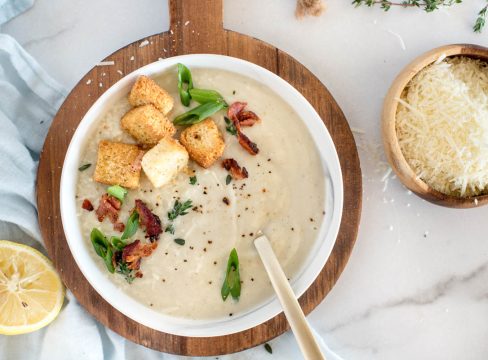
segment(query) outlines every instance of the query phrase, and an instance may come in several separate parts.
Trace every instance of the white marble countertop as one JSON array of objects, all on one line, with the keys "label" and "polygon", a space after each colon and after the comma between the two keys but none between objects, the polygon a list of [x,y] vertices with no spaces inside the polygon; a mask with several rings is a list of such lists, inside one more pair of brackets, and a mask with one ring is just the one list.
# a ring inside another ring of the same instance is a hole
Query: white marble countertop
[{"label": "white marble countertop", "polygon": [[[395,75],[417,55],[434,47],[451,43],[475,43],[488,46],[488,28],[483,35],[474,34],[471,28],[478,11],[486,0],[468,0],[450,9],[428,14],[416,10],[392,9],[388,14],[376,9],[352,7],[349,0],[328,0],[328,9],[321,18],[294,19],[294,0],[248,1],[226,0],[224,14],[224,27],[267,41],[294,56],[320,78],[332,93],[346,115],[351,126],[362,130],[356,134],[364,177],[364,196],[362,218],[358,240],[348,265],[333,291],[309,317],[331,348],[346,359],[488,359],[488,239],[486,235],[488,208],[455,210],[438,207],[409,194],[395,177],[383,180],[386,169],[380,136],[380,113],[384,96]],[[168,29],[168,12],[165,0],[71,0],[37,0],[33,8],[2,27],[2,31],[15,37],[41,64],[52,76],[69,89],[96,63],[115,50],[142,37]]]}]

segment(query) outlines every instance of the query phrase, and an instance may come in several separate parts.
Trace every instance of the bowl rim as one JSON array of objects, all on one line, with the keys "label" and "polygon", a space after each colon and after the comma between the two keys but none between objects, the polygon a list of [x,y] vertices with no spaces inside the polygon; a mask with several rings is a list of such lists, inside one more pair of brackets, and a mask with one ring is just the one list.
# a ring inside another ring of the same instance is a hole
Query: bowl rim
[{"label": "bowl rim", "polygon": [[272,72],[248,61],[228,56],[211,54],[189,54],[163,59],[144,66],[123,77],[115,83],[97,99],[83,117],[78,126],[68,147],[63,165],[60,186],[60,205],[63,228],[69,248],[78,267],[92,287],[113,307],[136,322],[153,329],[175,335],[191,337],[210,337],[228,335],[255,327],[280,314],[282,310],[276,297],[272,297],[269,301],[256,307],[249,311],[229,319],[213,321],[209,330],[209,320],[185,320],[162,314],[150,309],[116,287],[109,279],[107,273],[100,277],[100,269],[96,266],[88,267],[94,261],[80,231],[71,231],[75,228],[79,229],[75,196],[75,189],[78,176],[77,170],[85,136],[108,107],[115,102],[114,98],[125,97],[138,75],[156,76],[166,71],[179,62],[184,62],[190,67],[220,68],[249,76],[250,73],[275,92],[279,88],[279,96],[286,101],[291,99],[295,103],[289,103],[304,123],[314,142],[323,164],[326,181],[330,179],[328,197],[332,211],[327,211],[314,245],[317,249],[309,254],[310,262],[297,275],[297,280],[291,284],[298,298],[313,284],[325,265],[331,253],[337,237],[342,217],[343,201],[343,189],[342,174],[337,152],[331,137],[323,121],[309,102],[294,87]]},{"label": "bowl rim", "polygon": [[477,207],[488,204],[488,195],[481,195],[463,198],[445,194],[434,189],[418,177],[405,158],[401,150],[396,134],[396,113],[398,105],[397,100],[409,82],[416,74],[427,66],[435,62],[441,57],[465,56],[470,57],[479,58],[488,62],[488,48],[479,45],[471,44],[452,44],[435,48],[422,54],[406,65],[393,81],[384,99],[382,114],[382,132],[383,144],[386,157],[392,169],[404,186],[422,198],[430,202],[441,206],[453,208],[470,208]]}]

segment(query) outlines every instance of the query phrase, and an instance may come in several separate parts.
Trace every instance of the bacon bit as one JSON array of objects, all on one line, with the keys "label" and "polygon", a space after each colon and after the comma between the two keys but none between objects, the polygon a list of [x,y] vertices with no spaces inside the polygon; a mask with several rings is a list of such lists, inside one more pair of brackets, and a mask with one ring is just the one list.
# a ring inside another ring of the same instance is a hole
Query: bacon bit
[{"label": "bacon bit", "polygon": [[131,169],[133,172],[137,172],[141,170],[142,166],[141,164],[143,156],[144,156],[145,152],[141,150],[138,154],[134,161],[131,165]]},{"label": "bacon bit", "polygon": [[82,204],[82,208],[85,210],[90,211],[90,212],[94,210],[94,208],[92,204],[89,199],[84,199]]},{"label": "bacon bit", "polygon": [[228,116],[231,120],[236,119],[238,120],[238,116],[240,112],[241,113],[247,105],[247,103],[243,102],[234,102],[229,106],[227,114]]},{"label": "bacon bit", "polygon": [[143,257],[147,257],[151,255],[153,251],[157,248],[157,243],[152,243],[144,244],[139,241],[141,240],[136,240],[126,246],[125,246],[122,252],[121,260],[127,264],[129,269],[134,270],[139,270],[141,261]]},{"label": "bacon bit", "polygon": [[114,267],[115,268],[116,268],[118,264],[122,261],[122,251],[114,251],[112,257],[112,263]]},{"label": "bacon bit", "polygon": [[160,218],[149,210],[145,203],[138,199],[135,202],[135,207],[134,211],[138,213],[139,217],[139,221],[141,226],[145,227],[146,233],[146,237],[148,237],[151,242],[158,240],[161,233],[162,233],[162,229],[161,222]]},{"label": "bacon bit", "polygon": [[253,112],[244,110],[248,103],[242,102],[235,102],[229,107],[228,112],[228,117],[232,119],[236,118],[241,126],[253,126],[255,123],[260,121],[260,118]]},{"label": "bacon bit", "polygon": [[125,224],[121,222],[118,222],[113,225],[114,230],[121,232],[123,232],[125,229]]},{"label": "bacon bit", "polygon": [[141,271],[137,271],[135,274],[136,279],[137,278],[141,278],[143,277],[143,273]]},{"label": "bacon bit", "polygon": [[248,178],[248,173],[246,168],[244,167],[241,168],[235,159],[229,158],[231,159],[227,159],[223,160],[222,165],[230,174],[234,180],[240,180],[246,178]]},{"label": "bacon bit", "polygon": [[221,200],[227,205],[231,204],[230,203],[229,199],[226,197],[225,197]]},{"label": "bacon bit", "polygon": [[257,155],[259,152],[259,150],[256,143],[252,142],[246,135],[241,132],[240,128],[236,127],[238,140],[239,144],[247,151],[252,155]]},{"label": "bacon bit", "polygon": [[241,111],[238,116],[238,120],[239,120],[241,126],[253,126],[255,123],[260,121],[260,119],[254,112],[250,111]]},{"label": "bacon bit", "polygon": [[[227,115],[232,121],[236,129],[238,141],[241,146],[252,155],[255,155],[259,153],[259,150],[256,144],[253,142],[241,131],[241,123],[239,116],[241,114],[244,112],[245,115],[242,121],[246,124],[242,126],[251,126],[260,119],[252,112],[248,111],[242,111],[248,103],[239,102],[235,102],[229,107]],[[254,117],[257,119],[255,121]]]},{"label": "bacon bit", "polygon": [[111,222],[115,224],[117,222],[119,214],[118,213],[121,207],[121,203],[118,199],[107,194],[103,194],[99,204],[98,210],[97,208],[96,213],[99,221],[102,222],[107,216]]}]

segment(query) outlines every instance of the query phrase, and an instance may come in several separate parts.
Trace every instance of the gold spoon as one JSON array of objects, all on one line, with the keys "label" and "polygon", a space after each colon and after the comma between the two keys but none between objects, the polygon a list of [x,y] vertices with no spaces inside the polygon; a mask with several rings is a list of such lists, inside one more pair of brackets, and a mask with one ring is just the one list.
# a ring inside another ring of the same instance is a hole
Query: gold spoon
[{"label": "gold spoon", "polygon": [[266,236],[258,232],[259,237],[254,240],[254,244],[259,254],[275,291],[284,311],[285,315],[292,330],[303,355],[306,360],[326,360],[315,338],[312,333],[310,326],[283,271],[269,242]]}]

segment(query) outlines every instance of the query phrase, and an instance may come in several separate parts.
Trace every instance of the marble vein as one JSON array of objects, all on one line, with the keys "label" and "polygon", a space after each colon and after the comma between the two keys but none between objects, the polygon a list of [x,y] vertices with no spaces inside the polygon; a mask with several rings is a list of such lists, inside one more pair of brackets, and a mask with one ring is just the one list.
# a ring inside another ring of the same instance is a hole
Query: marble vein
[{"label": "marble vein", "polygon": [[51,41],[59,36],[72,30],[76,27],[73,23],[70,27],[63,28],[51,34],[31,39],[23,43],[23,47],[28,48],[34,45],[36,45],[41,44],[47,41]]},{"label": "marble vein", "polygon": [[[399,307],[414,306],[422,306],[431,305],[457,287],[472,281],[476,279],[480,276],[488,272],[488,262],[485,262],[471,271],[463,275],[456,275],[450,276],[443,280],[434,284],[430,287],[421,291],[416,294],[398,299],[385,302],[381,304],[371,306],[366,310],[355,315],[346,320],[335,325],[327,329],[328,332],[334,332],[358,322],[367,320],[379,312]],[[488,292],[477,299],[488,299]]]}]

